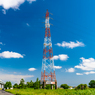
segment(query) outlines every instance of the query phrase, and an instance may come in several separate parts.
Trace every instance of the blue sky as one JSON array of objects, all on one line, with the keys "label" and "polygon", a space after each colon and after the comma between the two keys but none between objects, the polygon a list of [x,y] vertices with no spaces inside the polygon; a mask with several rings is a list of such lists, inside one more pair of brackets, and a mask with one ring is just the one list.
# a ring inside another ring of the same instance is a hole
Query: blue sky
[{"label": "blue sky", "polygon": [[19,82],[20,78],[24,78],[26,82],[31,80],[35,81],[38,76],[39,80],[41,77],[41,71],[43,52],[43,46],[45,30],[44,27],[43,21],[44,23],[45,19],[41,17],[45,16],[46,10],[48,9],[50,13],[54,14],[49,16],[55,20],[50,20],[50,23],[54,24],[50,27],[51,32],[51,36],[53,47],[54,63],[56,67],[56,76],[58,83],[58,85],[66,83],[72,86],[76,86],[81,83],[85,83],[88,84],[91,80],[95,79],[95,55],[94,51],[95,43],[95,12],[95,2],[94,0],[88,1],[90,0],[59,0],[61,1],[55,0],[13,0],[0,0],[0,64],[0,79],[4,81],[4,82],[9,81],[10,81],[14,84],[15,82]]}]

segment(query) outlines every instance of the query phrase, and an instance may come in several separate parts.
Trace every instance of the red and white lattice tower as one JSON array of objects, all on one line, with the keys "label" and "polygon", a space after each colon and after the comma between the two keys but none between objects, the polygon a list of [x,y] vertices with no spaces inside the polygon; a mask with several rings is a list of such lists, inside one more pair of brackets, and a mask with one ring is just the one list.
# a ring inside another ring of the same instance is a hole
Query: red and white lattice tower
[{"label": "red and white lattice tower", "polygon": [[46,84],[55,84],[56,80],[55,70],[54,65],[53,55],[52,44],[51,39],[50,26],[49,19],[50,19],[48,10],[47,10],[45,18],[45,34],[43,48],[43,55],[42,64],[41,79],[41,83],[46,82]]}]

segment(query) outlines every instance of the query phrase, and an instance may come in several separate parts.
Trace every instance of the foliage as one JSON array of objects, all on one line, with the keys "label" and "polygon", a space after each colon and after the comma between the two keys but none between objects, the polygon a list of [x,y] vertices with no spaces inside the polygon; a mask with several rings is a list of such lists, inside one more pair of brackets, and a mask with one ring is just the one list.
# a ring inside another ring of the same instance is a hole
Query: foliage
[{"label": "foliage", "polygon": [[[51,89],[51,84],[46,84],[45,89]],[[55,88],[55,85],[53,85],[53,88]]]},{"label": "foliage", "polygon": [[26,84],[28,88],[33,88],[33,84],[32,79],[29,83],[28,81],[27,84]]},{"label": "foliage", "polygon": [[24,79],[21,79],[19,85],[16,83],[13,85],[13,88],[23,89],[24,87],[24,89],[29,88],[39,89],[40,87],[40,81],[37,77],[36,82],[33,83],[31,79],[31,81],[26,83],[26,85]]},{"label": "foliage", "polygon": [[61,87],[65,89],[68,89],[70,87],[66,84],[61,84],[60,88]]},{"label": "foliage", "polygon": [[9,88],[9,90],[12,86],[12,85],[10,81],[7,81],[4,86],[4,88],[7,88],[5,89]]},{"label": "foliage", "polygon": [[34,89],[29,88],[25,89],[14,89],[10,90],[12,89],[5,90],[12,93],[15,95],[95,95],[95,89],[94,88],[90,88],[85,90],[81,90],[67,89],[55,89],[57,90],[53,89],[54,90],[48,89],[49,90],[45,89]]},{"label": "foliage", "polygon": [[91,80],[89,83],[89,87],[91,88],[95,88],[95,80]]},{"label": "foliage", "polygon": [[35,83],[33,85],[34,89],[39,89],[40,87],[40,80],[37,78]]},{"label": "foliage", "polygon": [[82,84],[78,85],[75,89],[77,90],[78,89],[83,90],[88,88],[87,84]]},{"label": "foliage", "polygon": [[16,83],[13,85],[13,88],[18,88],[19,85]]},{"label": "foliage", "polygon": [[47,89],[51,89],[51,85],[49,84],[47,84],[45,88]]},{"label": "foliage", "polygon": [[23,82],[25,82],[23,78],[22,80],[21,78],[20,83],[18,88],[25,88],[25,83]]}]

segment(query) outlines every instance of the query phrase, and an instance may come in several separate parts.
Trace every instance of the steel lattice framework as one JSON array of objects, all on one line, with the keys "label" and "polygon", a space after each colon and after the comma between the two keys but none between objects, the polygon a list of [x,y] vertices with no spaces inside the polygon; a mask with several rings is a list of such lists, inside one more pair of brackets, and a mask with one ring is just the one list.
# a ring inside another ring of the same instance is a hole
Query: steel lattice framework
[{"label": "steel lattice framework", "polygon": [[52,44],[51,39],[50,26],[49,19],[50,19],[48,10],[47,10],[45,18],[45,34],[43,48],[43,54],[42,65],[41,78],[41,82],[45,82],[46,80],[46,84],[55,84],[56,80],[55,70],[54,66],[53,53]]}]

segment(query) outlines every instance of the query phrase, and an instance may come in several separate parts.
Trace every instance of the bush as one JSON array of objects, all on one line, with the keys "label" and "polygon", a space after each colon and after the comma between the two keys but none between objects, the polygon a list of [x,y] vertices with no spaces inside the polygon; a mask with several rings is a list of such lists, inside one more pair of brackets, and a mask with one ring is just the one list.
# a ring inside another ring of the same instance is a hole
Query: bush
[{"label": "bush", "polygon": [[87,84],[82,84],[78,85],[75,89],[77,90],[78,89],[83,90],[88,88]]},{"label": "bush", "polygon": [[[51,89],[51,84],[46,84],[45,89]],[[53,83],[53,88],[54,90],[55,86]]]},{"label": "bush", "polygon": [[18,88],[18,84],[16,82],[13,86],[13,88]]},{"label": "bush", "polygon": [[91,80],[89,83],[89,87],[91,88],[95,88],[95,80]]},{"label": "bush", "polygon": [[51,85],[49,84],[47,84],[45,88],[47,89],[51,89]]},{"label": "bush", "polygon": [[65,89],[68,89],[70,87],[66,84],[61,84],[60,88],[61,87]]}]

